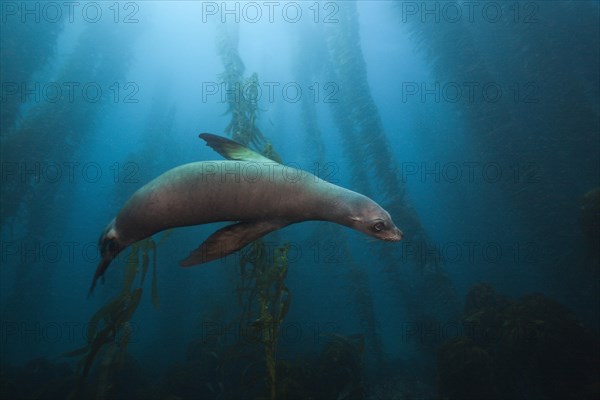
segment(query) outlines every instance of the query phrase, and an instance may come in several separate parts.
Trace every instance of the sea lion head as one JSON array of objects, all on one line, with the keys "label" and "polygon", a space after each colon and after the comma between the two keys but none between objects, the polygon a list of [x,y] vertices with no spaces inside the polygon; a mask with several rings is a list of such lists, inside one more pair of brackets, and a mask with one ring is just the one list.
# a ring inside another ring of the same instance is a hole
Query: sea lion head
[{"label": "sea lion head", "polygon": [[371,199],[361,195],[361,198],[354,204],[353,211],[349,216],[350,221],[348,225],[352,228],[380,240],[395,242],[402,240],[403,236],[402,232],[393,222],[389,213]]}]

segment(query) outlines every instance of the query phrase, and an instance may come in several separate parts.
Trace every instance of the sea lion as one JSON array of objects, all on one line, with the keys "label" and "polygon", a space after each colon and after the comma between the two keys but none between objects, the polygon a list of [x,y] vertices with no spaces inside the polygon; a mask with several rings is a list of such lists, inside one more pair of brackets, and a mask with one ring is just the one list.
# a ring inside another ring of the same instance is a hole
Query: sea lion
[{"label": "sea lion", "polygon": [[283,165],[269,159],[234,141],[215,135],[204,133],[199,135],[208,145],[229,160],[195,162],[176,167],[164,173],[141,188],[130,197],[118,214],[108,225],[99,239],[99,247],[102,258],[96,270],[90,289],[90,295],[96,284],[117,254],[133,243],[170,228],[224,221],[237,222],[216,231],[186,258],[179,263],[182,267],[205,263],[228,255],[271,232],[291,224],[311,220],[330,221],[349,227],[381,240],[394,242],[402,240],[403,235],[393,222],[388,212],[368,197],[325,181],[308,172]]}]

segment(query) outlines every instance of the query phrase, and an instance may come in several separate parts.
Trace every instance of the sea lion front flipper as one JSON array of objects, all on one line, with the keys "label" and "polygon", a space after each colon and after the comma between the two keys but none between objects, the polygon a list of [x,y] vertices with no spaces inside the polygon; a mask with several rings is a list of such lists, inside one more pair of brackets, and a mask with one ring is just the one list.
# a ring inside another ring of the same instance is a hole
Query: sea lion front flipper
[{"label": "sea lion front flipper", "polygon": [[279,221],[267,220],[265,221],[241,222],[230,225],[220,229],[215,232],[186,258],[180,262],[181,266],[186,267],[200,264],[224,257],[244,247],[250,243],[271,232],[290,224],[286,221]]}]

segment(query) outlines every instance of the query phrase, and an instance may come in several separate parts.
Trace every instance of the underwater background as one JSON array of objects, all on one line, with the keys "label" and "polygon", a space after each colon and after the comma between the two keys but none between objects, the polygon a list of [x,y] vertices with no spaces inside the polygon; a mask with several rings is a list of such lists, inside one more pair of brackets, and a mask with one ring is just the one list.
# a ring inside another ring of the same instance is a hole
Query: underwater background
[{"label": "underwater background", "polygon": [[[594,399],[600,398],[600,61],[599,5],[598,1],[438,1],[193,2],[189,1],[77,2],[1,1],[1,86],[0,397],[4,399]],[[400,243],[379,242],[344,227],[324,222],[305,222],[284,228],[223,259],[189,269],[177,264],[223,223],[168,230],[132,246],[114,261],[91,297],[86,295],[98,261],[98,236],[133,192],[164,171],[188,162],[222,159],[197,137],[202,131],[227,136],[281,162],[369,196],[384,207],[405,235]]]}]

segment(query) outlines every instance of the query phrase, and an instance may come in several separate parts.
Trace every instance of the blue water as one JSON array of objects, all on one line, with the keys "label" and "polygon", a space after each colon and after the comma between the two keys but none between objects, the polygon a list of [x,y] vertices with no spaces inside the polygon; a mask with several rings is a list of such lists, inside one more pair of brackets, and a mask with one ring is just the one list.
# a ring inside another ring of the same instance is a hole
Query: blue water
[{"label": "blue water", "polygon": [[[577,346],[574,332],[584,326],[596,362],[572,358],[587,382],[564,377],[565,390],[575,386],[586,399],[597,395],[599,307],[598,196],[582,207],[582,198],[600,184],[600,108],[598,2],[483,2],[473,7],[453,2],[159,2],[83,3],[72,10],[60,3],[2,2],[2,206],[0,296],[1,315],[0,344],[4,396],[26,395],[29,383],[86,375],[74,396],[85,398],[148,398],[147,386],[156,398],[269,398],[262,348],[245,340],[238,327],[239,253],[201,266],[183,269],[177,264],[223,223],[174,229],[156,249],[159,310],[151,305],[152,265],[142,286],[142,300],[127,324],[132,333],[125,344],[114,345],[124,333],[122,324],[91,361],[90,375],[82,374],[83,356],[68,357],[64,354],[84,346],[91,316],[120,293],[129,249],[113,262],[92,297],[85,297],[100,257],[96,245],[99,235],[132,193],[163,172],[188,162],[222,159],[197,136],[204,131],[224,136],[232,115],[224,82],[236,56],[242,61],[241,84],[256,73],[259,89],[255,125],[268,142],[288,165],[310,171],[331,182],[364,193],[387,209],[406,238],[400,243],[380,243],[354,231],[315,220],[287,227],[264,238],[270,250],[290,241],[286,282],[291,298],[290,309],[278,330],[279,378],[303,362],[325,381],[309,387],[297,374],[298,386],[278,385],[291,398],[404,398],[469,398],[459,377],[456,392],[445,383],[452,372],[442,355],[451,339],[465,337],[465,298],[476,284],[484,282],[511,303],[535,292],[566,309],[579,328],[554,327],[538,308],[526,317],[545,333],[528,340],[551,353],[547,338]],[[562,378],[543,374],[539,381],[529,381],[516,388],[496,377],[492,384],[496,398],[553,398],[545,384]],[[356,338],[360,334],[366,345],[351,348],[361,365],[327,363],[326,345]],[[218,359],[218,379],[190,361],[190,345],[204,339],[203,351]],[[136,361],[129,376],[118,368],[117,352]],[[168,376],[206,383],[203,389],[183,389]],[[43,399],[77,390],[72,381],[54,393],[46,385]],[[492,359],[509,351],[478,343]],[[502,320],[495,333],[512,323],[507,311],[494,311]],[[455,362],[454,366],[465,382],[478,381]],[[245,392],[241,388],[249,370],[258,375]],[[41,361],[49,363],[44,373],[30,373]],[[471,399],[483,396],[474,382]],[[518,353],[506,359],[523,364]],[[257,313],[240,325],[260,319]]]}]

